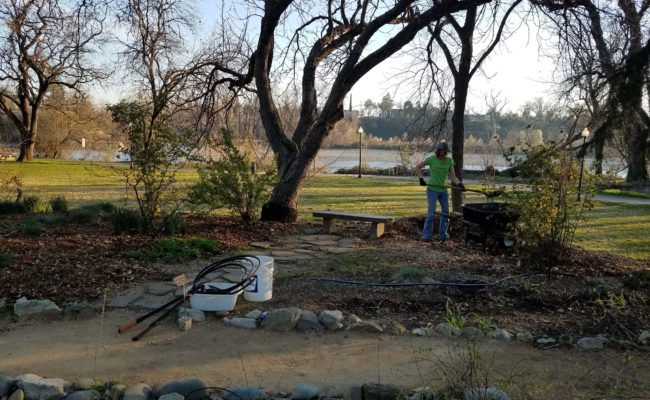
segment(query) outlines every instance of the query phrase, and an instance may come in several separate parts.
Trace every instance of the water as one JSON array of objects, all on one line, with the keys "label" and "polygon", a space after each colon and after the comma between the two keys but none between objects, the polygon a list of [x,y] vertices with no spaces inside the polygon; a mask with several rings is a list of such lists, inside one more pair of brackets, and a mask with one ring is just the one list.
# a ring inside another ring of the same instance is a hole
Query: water
[{"label": "water", "polygon": [[[312,168],[321,172],[329,173],[333,173],[340,169],[346,169],[359,166],[359,153],[358,149],[321,149]],[[384,169],[391,168],[402,165],[400,161],[400,155],[398,150],[371,149],[364,149],[361,154],[362,164],[370,167]],[[475,170],[480,171],[484,170],[486,166],[491,165],[497,170],[501,171],[511,167],[502,155],[489,153],[466,153],[464,156],[464,168],[468,170]],[[623,164],[622,160],[612,159],[606,159],[603,164],[604,170],[618,171],[617,176],[624,177],[626,172],[623,168]],[[429,155],[421,152],[413,156],[410,163],[412,167]],[[594,161],[593,157],[585,157],[585,166],[590,169]]]},{"label": "water", "polygon": [[[333,173],[340,169],[347,169],[359,166],[359,149],[321,149],[318,154],[310,170],[325,173]],[[362,149],[361,157],[363,165],[373,168],[386,169],[402,165],[399,150],[373,149]],[[481,171],[487,166],[491,165],[501,172],[510,166],[502,155],[490,153],[467,153],[464,157],[465,169]],[[109,153],[105,151],[77,150],[64,152],[64,159],[95,161],[95,162],[112,162],[129,161],[129,156],[120,152]],[[618,177],[625,177],[626,171],[623,167],[623,160],[613,159],[605,159],[604,164],[604,170],[617,171]],[[410,164],[412,168],[429,154],[417,153],[411,157]],[[586,157],[585,164],[589,169],[594,161],[592,157]]]}]

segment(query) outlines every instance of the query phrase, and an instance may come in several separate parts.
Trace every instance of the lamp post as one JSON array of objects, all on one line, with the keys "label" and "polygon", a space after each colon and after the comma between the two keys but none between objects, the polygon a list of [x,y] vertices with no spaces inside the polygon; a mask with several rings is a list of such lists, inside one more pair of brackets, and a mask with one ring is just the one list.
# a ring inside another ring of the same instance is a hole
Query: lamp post
[{"label": "lamp post", "polygon": [[[581,201],[581,190],[583,174],[584,164],[584,160],[586,152],[586,149],[582,156],[580,169],[579,184],[577,196],[577,201]],[[587,137],[589,136],[590,132],[587,127],[586,127],[582,130],[581,135],[583,139],[583,149],[584,149],[586,142]]]},{"label": "lamp post", "polygon": [[361,158],[362,144],[362,135],[364,131],[362,127],[361,126],[358,128],[359,138],[359,155],[358,174],[358,178],[361,178],[361,166],[362,162]]}]

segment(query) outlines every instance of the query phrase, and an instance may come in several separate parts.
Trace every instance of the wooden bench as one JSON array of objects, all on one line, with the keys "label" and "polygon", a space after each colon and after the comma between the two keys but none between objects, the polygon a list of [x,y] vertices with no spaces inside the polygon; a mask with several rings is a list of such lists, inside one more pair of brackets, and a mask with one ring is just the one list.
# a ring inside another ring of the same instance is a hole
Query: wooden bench
[{"label": "wooden bench", "polygon": [[370,235],[370,239],[377,239],[384,234],[385,227],[385,223],[391,222],[395,220],[395,217],[382,215],[362,214],[334,211],[319,211],[313,212],[313,216],[319,218],[323,218],[323,231],[326,233],[333,233],[335,225],[335,220],[338,219],[353,220],[367,222],[371,222]]}]

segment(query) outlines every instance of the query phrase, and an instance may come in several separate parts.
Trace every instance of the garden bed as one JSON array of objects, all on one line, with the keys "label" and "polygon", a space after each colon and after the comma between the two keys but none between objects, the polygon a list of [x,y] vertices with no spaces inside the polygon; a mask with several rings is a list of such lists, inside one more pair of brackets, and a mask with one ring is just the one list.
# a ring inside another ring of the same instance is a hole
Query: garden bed
[{"label": "garden bed", "polygon": [[[402,219],[390,225],[384,238],[373,244],[364,241],[355,251],[293,262],[277,262],[273,300],[261,304],[264,308],[295,307],[314,310],[337,309],[357,314],[363,318],[396,320],[411,328],[434,325],[456,317],[468,325],[483,327],[495,325],[509,330],[581,335],[604,334],[625,338],[626,330],[633,332],[650,327],[650,263],[577,249],[554,269],[549,280],[544,270],[535,270],[519,263],[516,256],[509,253],[485,252],[482,246],[463,243],[461,227],[455,225],[452,241],[427,243],[418,240],[422,217]],[[1,269],[0,297],[12,301],[22,296],[30,298],[49,298],[61,304],[99,299],[106,289],[113,291],[146,281],[165,280],[184,270],[196,270],[201,261],[176,262],[168,265],[140,251],[154,249],[156,240],[146,235],[130,234],[115,235],[109,224],[102,222],[97,225],[66,223],[48,225],[40,236],[30,236],[18,229],[6,229],[1,238],[3,250],[12,256],[12,264]],[[233,218],[187,216],[188,233],[174,240],[186,240],[197,237],[218,242],[220,246],[210,257],[226,256],[249,248],[252,242],[277,242],[280,238],[305,232],[306,224],[248,223]],[[497,285],[482,288],[442,287],[435,286],[391,288],[347,285],[312,280],[317,277],[384,283],[410,283],[435,280],[453,282],[477,281],[488,282],[504,280]],[[367,225],[350,223],[343,226],[344,236],[365,237]],[[32,216],[19,215],[5,218],[5,227],[19,226]]]}]

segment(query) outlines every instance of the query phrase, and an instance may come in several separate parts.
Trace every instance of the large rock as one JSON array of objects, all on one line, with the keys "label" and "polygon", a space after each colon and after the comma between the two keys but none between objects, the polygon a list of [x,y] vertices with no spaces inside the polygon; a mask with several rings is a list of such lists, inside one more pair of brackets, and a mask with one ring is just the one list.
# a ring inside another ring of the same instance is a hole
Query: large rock
[{"label": "large rock", "polygon": [[250,329],[257,329],[257,323],[255,319],[244,317],[235,317],[233,318],[224,318],[224,323],[227,325],[239,328]]},{"label": "large rock", "polygon": [[178,393],[172,393],[164,395],[163,395],[158,398],[158,400],[185,400],[185,397],[182,395]]},{"label": "large rock", "polygon": [[16,377],[16,385],[24,391],[25,397],[26,400],[45,400],[51,397],[59,397],[64,395],[67,389],[69,389],[72,385],[68,382],[62,379],[51,379],[43,378],[37,375],[30,374],[27,374]]},{"label": "large rock", "polygon": [[512,340],[512,334],[507,331],[508,330],[500,329],[496,329],[492,331],[491,331],[489,335],[491,339],[492,338],[500,341],[504,341],[508,342]]},{"label": "large rock", "polygon": [[0,375],[0,398],[2,398],[9,395],[10,391],[11,391],[15,383],[16,382],[14,378],[8,376]]},{"label": "large rock", "polygon": [[479,340],[485,338],[485,334],[479,329],[474,327],[466,327],[461,330],[461,337],[471,340]]},{"label": "large rock", "polygon": [[435,331],[433,328],[429,327],[424,327],[426,328],[416,328],[411,331],[411,334],[417,336],[433,336],[433,335]]},{"label": "large rock", "polygon": [[527,332],[518,332],[516,335],[516,340],[523,343],[533,343],[534,339],[534,337],[531,333]]},{"label": "large rock", "polygon": [[638,338],[638,342],[642,344],[650,344],[650,331],[644,331],[642,332],[641,332]]},{"label": "large rock", "polygon": [[480,388],[470,389],[465,392],[465,400],[510,400],[509,396],[501,390],[497,388],[491,387],[486,388]]},{"label": "large rock", "polygon": [[319,322],[318,316],[314,312],[306,310],[302,310],[302,311],[296,325],[297,329],[305,331],[322,331],[326,328]]},{"label": "large rock", "polygon": [[187,308],[181,307],[178,311],[178,317],[187,316],[191,318],[193,322],[201,322],[205,321],[205,314],[203,311],[191,308]]},{"label": "large rock", "polygon": [[311,385],[305,384],[298,384],[293,390],[291,395],[291,399],[298,400],[308,400],[318,398],[320,391],[320,389]]},{"label": "large rock", "polygon": [[372,333],[383,333],[383,329],[378,323],[371,321],[363,321],[360,323],[349,326],[346,330],[352,331]]},{"label": "large rock", "polygon": [[262,389],[250,387],[233,387],[223,394],[224,400],[267,400],[269,397]]},{"label": "large rock", "polygon": [[8,400],[25,400],[25,395],[23,390],[21,389],[17,389],[9,396]]},{"label": "large rock", "polygon": [[406,333],[407,331],[405,327],[400,323],[396,321],[390,320],[392,321],[387,322],[383,327],[384,332],[391,335],[402,335]]},{"label": "large rock", "polygon": [[78,391],[71,394],[66,397],[66,400],[99,400],[101,397],[100,393],[95,390],[84,390],[82,391]]},{"label": "large rock", "polygon": [[152,392],[151,387],[144,383],[140,383],[131,386],[124,390],[123,396],[122,400],[148,400],[151,396]]},{"label": "large rock", "polygon": [[461,329],[458,328],[445,323],[441,323],[436,326],[435,331],[440,334],[446,337],[459,337],[462,333]]},{"label": "large rock", "polygon": [[14,314],[20,318],[35,317],[42,317],[57,316],[61,314],[62,310],[55,303],[48,299],[42,300],[29,300],[23,296],[22,298],[18,299],[14,305]]},{"label": "large rock", "polygon": [[92,378],[79,378],[74,384],[75,391],[76,390],[88,390],[92,389],[95,384],[95,380]]},{"label": "large rock", "polygon": [[608,341],[608,338],[597,336],[599,337],[584,337],[576,341],[576,345],[578,348],[586,350],[598,349],[602,349]]},{"label": "large rock", "polygon": [[158,390],[158,396],[162,396],[174,393],[177,393],[185,397],[186,400],[199,400],[209,396],[208,392],[206,388],[208,386],[202,381],[198,379],[190,379],[188,380],[170,381],[161,386]]},{"label": "large rock", "polygon": [[319,321],[329,330],[333,331],[341,329],[343,326],[343,315],[341,311],[337,310],[323,310],[319,315]]},{"label": "large rock", "polygon": [[281,308],[269,312],[265,319],[262,320],[262,325],[266,330],[281,332],[288,332],[295,328],[301,313],[301,310],[297,308]]},{"label": "large rock", "polygon": [[362,400],[406,400],[407,398],[406,394],[401,390],[394,385],[386,384],[364,384],[362,387]]}]

